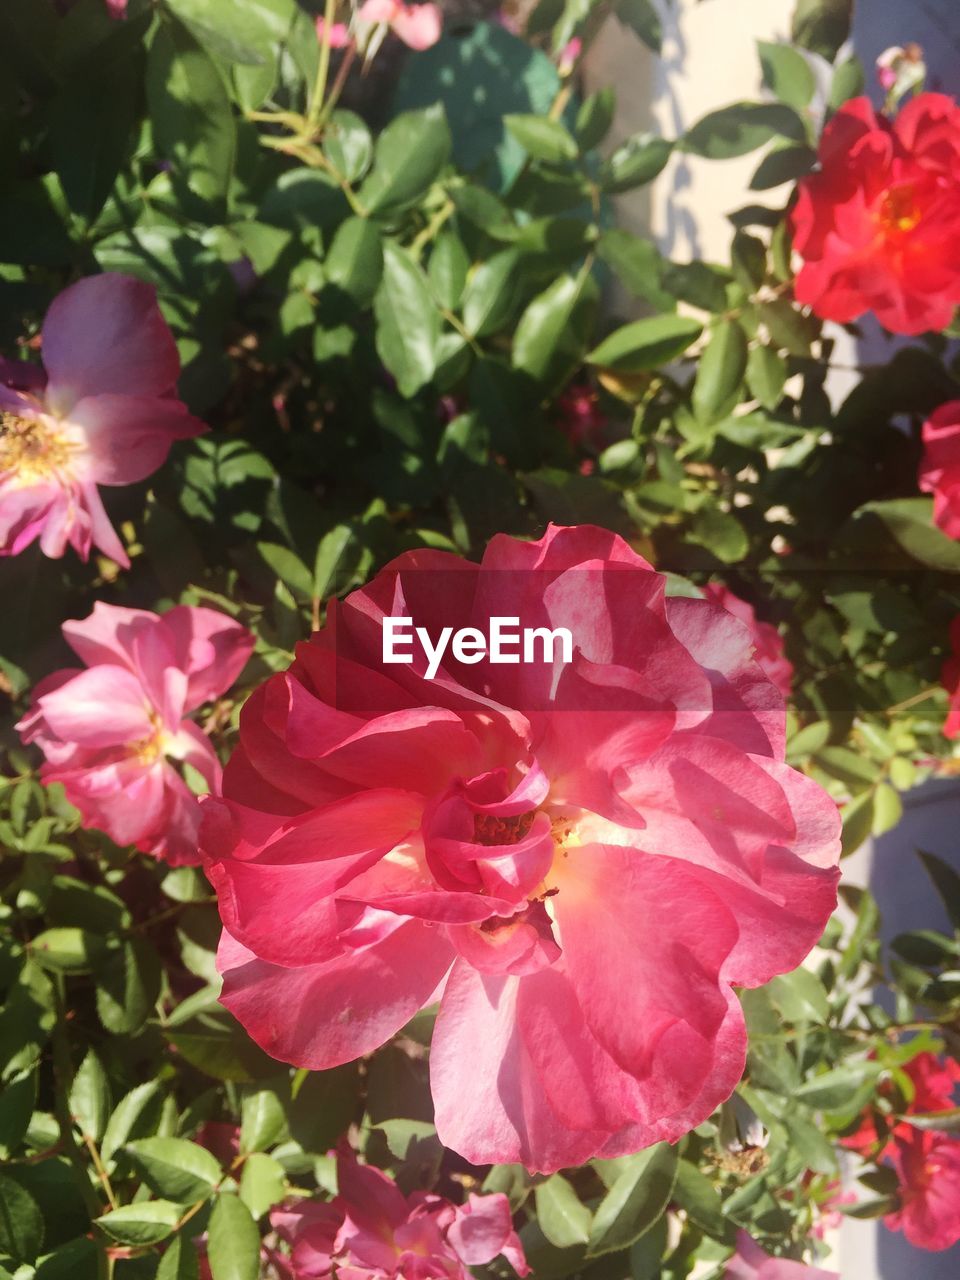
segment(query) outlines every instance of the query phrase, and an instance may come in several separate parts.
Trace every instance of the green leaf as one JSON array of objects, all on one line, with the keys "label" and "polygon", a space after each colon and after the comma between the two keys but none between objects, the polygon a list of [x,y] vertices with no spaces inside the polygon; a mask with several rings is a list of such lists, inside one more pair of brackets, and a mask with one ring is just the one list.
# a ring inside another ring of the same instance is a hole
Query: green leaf
[{"label": "green leaf", "polygon": [[820,980],[815,973],[801,966],[790,973],[776,977],[767,986],[767,991],[774,1004],[787,1022],[798,1022],[808,1020],[824,1023],[828,1020],[830,1012],[827,994]]},{"label": "green leaf", "polygon": [[286,1193],[285,1171],[279,1161],[264,1153],[257,1151],[250,1155],[244,1163],[242,1172],[239,1196],[254,1218],[258,1219],[283,1200]]},{"label": "green leaf", "polygon": [[619,283],[633,295],[645,298],[658,311],[676,311],[675,297],[665,289],[662,284],[663,260],[654,244],[620,229],[610,229],[602,233],[596,245],[598,255],[611,269]]},{"label": "green leaf", "polygon": [[697,1166],[685,1159],[678,1162],[677,1178],[672,1197],[686,1212],[696,1225],[715,1239],[726,1240],[731,1233],[732,1225],[723,1213],[723,1203],[717,1188],[700,1170]]},{"label": "green leaf", "polygon": [[506,323],[512,311],[516,295],[519,255],[515,249],[505,249],[479,264],[468,277],[463,294],[462,311],[465,329],[475,338],[497,331]]},{"label": "green leaf", "polygon": [[406,250],[389,241],[384,244],[384,264],[383,275],[373,304],[377,322],[376,348],[384,364],[396,380],[400,394],[409,399],[432,378],[435,369],[437,344],[440,330],[440,318],[422,270]]},{"label": "green leaf", "polygon": [[817,337],[819,330],[818,322],[812,317],[805,316],[789,298],[778,298],[757,305],[757,314],[766,327],[772,344],[795,355],[809,357],[812,343]]},{"label": "green leaf", "polygon": [[93,1050],[89,1050],[76,1073],[69,1092],[68,1103],[70,1113],[83,1134],[99,1143],[104,1134],[111,1109],[111,1102],[109,1084],[102,1065]]},{"label": "green leaf", "polygon": [[616,0],[614,10],[621,22],[630,27],[641,40],[655,53],[660,53],[662,45],[662,26],[659,14],[652,0]]},{"label": "green leaf", "polygon": [[276,1093],[269,1089],[261,1089],[244,1097],[241,1109],[240,1151],[245,1154],[264,1150],[276,1143],[286,1124],[285,1110]]},{"label": "green leaf", "polygon": [[159,958],[153,947],[142,938],[123,943],[119,951],[111,955],[98,974],[97,997],[97,1011],[104,1028],[112,1034],[134,1034],[140,1030],[154,1009],[160,992],[161,974]]},{"label": "green leaf", "polygon": [[867,503],[856,513],[859,520],[868,514],[880,520],[892,537],[907,554],[929,568],[953,572],[960,570],[960,545],[932,523],[932,498],[917,497]]},{"label": "green leaf", "polygon": [[258,1280],[260,1273],[260,1235],[249,1209],[236,1195],[222,1194],[217,1200],[211,1214],[208,1231],[208,1255],[213,1280]]},{"label": "green leaf", "polygon": [[710,113],[690,128],[679,145],[686,151],[710,159],[723,160],[747,154],[778,136],[801,142],[807,141],[804,123],[793,109],[782,104],[741,102]]},{"label": "green leaf", "polygon": [[44,1257],[37,1268],[34,1280],[97,1280],[102,1275],[100,1251],[98,1242],[84,1235],[69,1241]]},{"label": "green leaf", "polygon": [[183,1233],[177,1235],[165,1250],[156,1273],[156,1280],[199,1280],[199,1262],[196,1247]]},{"label": "green leaf", "polygon": [[777,408],[782,398],[788,371],[785,359],[769,346],[755,346],[750,351],[747,362],[746,377],[748,387],[751,393],[763,407],[771,411]]},{"label": "green leaf", "polygon": [[345,553],[354,541],[354,533],[350,526],[341,524],[336,526],[325,534],[317,546],[314,569],[314,597],[322,601],[334,593],[342,559]]},{"label": "green leaf", "polygon": [[960,931],[960,875],[948,864],[938,857],[928,852],[918,851],[918,854],[946,909],[951,922],[956,929]]},{"label": "green leaf", "polygon": [[586,151],[598,146],[606,136],[612,124],[616,107],[616,96],[612,87],[604,86],[584,100],[578,111],[574,130],[577,141],[581,150]]},{"label": "green leaf", "polygon": [[135,1246],[151,1246],[159,1243],[169,1236],[184,1211],[181,1206],[166,1200],[154,1200],[124,1205],[96,1219],[96,1223],[105,1234],[120,1244]]},{"label": "green leaf", "polygon": [[896,789],[887,783],[880,783],[875,790],[872,835],[878,837],[894,829],[899,823],[903,815],[903,803]]},{"label": "green leaf", "polygon": [[192,1142],[176,1137],[151,1137],[127,1143],[125,1153],[154,1193],[159,1196],[185,1203],[192,1203],[205,1199],[212,1191],[222,1176],[220,1165],[212,1153]]},{"label": "green leaf", "polygon": [[816,81],[810,65],[800,52],[790,45],[759,41],[757,43],[763,75],[763,82],[780,101],[797,110],[802,110],[810,104],[816,89]]},{"label": "green leaf", "polygon": [[112,1159],[116,1152],[131,1139],[142,1137],[155,1132],[162,1112],[164,1093],[158,1081],[149,1081],[130,1090],[119,1103],[108,1121],[101,1146],[101,1156],[109,1172],[112,1172]]},{"label": "green leaf", "polygon": [[588,1207],[582,1203],[572,1185],[561,1174],[555,1174],[535,1188],[537,1220],[543,1233],[552,1244],[559,1248],[566,1248],[588,1243],[593,1215]]},{"label": "green leaf", "polygon": [[147,97],[156,145],[160,153],[172,162],[191,192],[202,200],[223,203],[226,199],[234,168],[236,145],[236,125],[225,82],[217,66],[186,27],[176,20],[168,19],[157,30],[149,50],[146,77]]},{"label": "green leaf", "polygon": [[448,161],[451,147],[450,131],[442,108],[438,105],[423,110],[402,113],[388,124],[376,141],[373,168],[360,190],[360,201],[369,212],[379,214],[393,213],[413,203],[429,189]]},{"label": "green leaf", "polygon": [[50,136],[54,166],[71,209],[90,223],[101,212],[127,156],[131,136],[140,108],[144,70],[141,23],[133,23],[96,48],[96,60],[85,60],[77,72],[69,78],[52,106]]},{"label": "green leaf", "polygon": [[295,15],[295,0],[243,0],[242,4],[225,8],[219,0],[166,0],[177,16],[210,51],[217,56],[248,65],[262,64],[271,60],[275,46],[287,36]]},{"label": "green leaf", "polygon": [[588,1256],[595,1256],[628,1248],[658,1221],[669,1205],[677,1175],[678,1157],[676,1148],[666,1143],[660,1143],[627,1159],[624,1168],[597,1208],[589,1237]]},{"label": "green leaf", "polygon": [[874,820],[874,790],[871,788],[854,797],[841,809],[843,825],[841,842],[842,856],[848,856],[863,844],[871,836]]},{"label": "green leaf", "polygon": [[749,550],[749,539],[739,519],[732,513],[711,505],[701,509],[694,517],[691,530],[691,539],[708,549],[716,558],[727,564],[733,564],[743,559]]},{"label": "green leaf", "polygon": [[37,1072],[35,1066],[12,1076],[4,1086],[0,1098],[0,1159],[7,1159],[19,1149],[30,1125],[32,1113],[36,1105],[37,1095]]},{"label": "green leaf", "polygon": [[585,357],[589,363],[622,372],[638,372],[657,368],[680,356],[702,334],[702,325],[690,317],[673,314],[668,314],[634,321],[616,330]]},{"label": "green leaf", "polygon": [[374,152],[373,140],[369,129],[361,118],[352,112],[345,110],[339,110],[334,112],[324,132],[323,151],[338,174],[352,183],[357,182],[368,171]]},{"label": "green leaf", "polygon": [[456,310],[460,304],[470,265],[470,260],[462,241],[455,232],[444,229],[434,243],[428,265],[428,279],[441,305],[450,311]]},{"label": "green leaf", "polygon": [[609,194],[621,193],[649,183],[661,173],[672,153],[674,145],[671,141],[653,134],[645,133],[635,135],[620,145],[603,164],[600,171],[599,180],[602,190]]},{"label": "green leaf", "polygon": [[328,280],[343,290],[360,306],[367,306],[372,300],[379,284],[383,267],[383,252],[380,234],[375,224],[366,219],[354,217],[347,219],[338,227],[324,262]]},{"label": "green leaf", "polygon": [[312,600],[313,584],[313,577],[309,569],[292,550],[280,544],[268,542],[258,542],[257,547],[258,553],[280,580],[291,590],[295,597],[307,601]]},{"label": "green leaf", "polygon": [[18,1263],[33,1263],[42,1248],[44,1238],[44,1221],[42,1212],[36,1201],[17,1181],[0,1174],[0,1254],[8,1256]]},{"label": "green leaf", "polygon": [[872,1061],[848,1063],[815,1076],[794,1090],[794,1097],[815,1110],[836,1110],[847,1107],[863,1093],[865,1086],[869,1091],[881,1070],[880,1064]]},{"label": "green leaf", "polygon": [[64,927],[45,930],[31,942],[31,954],[36,963],[45,969],[66,974],[76,974],[89,973],[105,956],[105,943],[102,937],[76,927]]},{"label": "green leaf", "polygon": [[582,273],[578,276],[561,275],[529,303],[520,318],[515,332],[512,359],[513,365],[539,381],[552,385],[560,381],[581,357],[586,337],[584,321],[590,316],[597,289],[591,278]]},{"label": "green leaf", "polygon": [[694,411],[700,422],[711,423],[726,417],[736,406],[747,366],[748,352],[747,337],[741,325],[734,320],[720,322],[714,330],[699,363],[692,398]]},{"label": "green leaf", "polygon": [[905,1115],[903,1119],[912,1126],[923,1131],[945,1132],[960,1133],[960,1108],[954,1108],[937,1113]]},{"label": "green leaf", "polygon": [[832,62],[840,48],[850,36],[853,20],[854,0],[798,0],[794,12],[791,39]]},{"label": "green leaf", "polygon": [[544,116],[520,114],[509,114],[504,117],[504,123],[511,136],[536,160],[555,165],[576,159],[578,152],[577,143],[566,127],[561,123]]}]

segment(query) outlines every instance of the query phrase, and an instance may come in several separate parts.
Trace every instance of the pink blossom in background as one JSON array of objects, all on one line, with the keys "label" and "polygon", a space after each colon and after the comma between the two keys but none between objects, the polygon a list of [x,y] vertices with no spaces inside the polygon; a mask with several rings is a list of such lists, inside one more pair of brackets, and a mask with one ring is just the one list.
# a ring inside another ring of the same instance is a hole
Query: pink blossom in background
[{"label": "pink blossom in background", "polygon": [[940,1132],[912,1129],[897,1135],[887,1153],[898,1177],[901,1208],[883,1220],[890,1230],[902,1231],[907,1240],[918,1248],[940,1251],[951,1247],[960,1240],[960,1139]]},{"label": "pink blossom in background", "polygon": [[274,1264],[290,1280],[316,1280],[337,1275],[346,1280],[470,1280],[469,1267],[484,1265],[502,1254],[521,1277],[530,1274],[521,1245],[513,1227],[509,1203],[504,1194],[470,1195],[467,1204],[458,1207],[438,1195],[416,1192],[406,1198],[391,1179],[376,1168],[359,1164],[351,1154],[339,1153],[337,1163],[338,1195],[331,1203],[313,1199],[293,1200],[270,1213],[271,1226],[290,1248],[289,1257],[275,1253]]},{"label": "pink blossom in background", "polygon": [[570,384],[556,401],[555,408],[556,422],[560,429],[574,447],[599,448],[609,420],[599,407],[597,393],[588,383],[576,382]]},{"label": "pink blossom in background", "polygon": [[728,1263],[724,1275],[724,1280],[840,1280],[839,1274],[793,1260],[771,1257],[743,1230],[737,1234],[737,1250],[734,1256]]},{"label": "pink blossom in background", "polygon": [[226,691],[238,676],[253,649],[254,637],[245,628],[214,609],[180,606],[163,615],[97,603],[88,619],[64,623],[63,635],[87,669],[65,668],[42,680],[34,691],[30,712],[16,725],[25,743],[36,743],[46,758],[40,774],[45,782],[61,782],[69,801],[80,810],[84,825],[99,828],[119,845],[132,844],[173,864],[196,863],[199,802],[178,771],[177,764],[192,765],[212,790],[218,788],[221,769],[210,741],[187,714]]},{"label": "pink blossom in background", "polygon": [[740,620],[749,630],[752,638],[756,660],[767,676],[785,697],[789,697],[793,675],[793,665],[785,656],[783,637],[774,625],[758,620],[753,606],[736,595],[723,583],[709,583],[703,588],[706,597]]},{"label": "pink blossom in background", "polygon": [[[818,939],[836,901],[839,816],[821,787],[784,764],[785,703],[754,660],[750,630],[710,601],[665,596],[665,579],[614,533],[584,526],[550,529],[537,543],[495,536],[479,566],[430,549],[403,555],[345,601],[330,601],[327,626],[298,648],[295,664],[254,691],[241,716],[240,743],[224,774],[223,799],[206,800],[201,842],[225,926],[219,955],[224,1002],[261,1046],[281,1060],[319,1071],[361,1057],[391,1039],[417,1011],[441,998],[429,1064],[440,1141],[475,1164],[516,1162],[546,1172],[676,1139],[706,1118],[733,1090],[743,1071],[747,1035],[733,986],[756,986],[796,966]],[[430,681],[420,651],[413,666],[382,663],[382,619],[408,614],[434,638],[444,626],[489,628],[490,616],[518,617],[524,627],[569,627],[576,641],[572,660],[507,665],[445,661]]]},{"label": "pink blossom in background", "polygon": [[[328,43],[330,48],[336,49],[347,48],[352,42],[348,26],[343,23],[331,23],[329,32]],[[323,41],[326,28],[326,24],[323,16],[317,16],[315,24],[318,41]]]},{"label": "pink blossom in background", "polygon": [[125,568],[130,562],[103,508],[97,486],[128,485],[144,479],[163,465],[173,441],[197,435],[207,429],[175,396],[180,366],[174,339],[158,308],[153,287],[125,275],[107,274],[83,279],[60,293],[47,312],[41,335],[45,374],[31,366],[5,361],[0,369],[0,555],[16,555],[37,538],[46,556],[61,557],[69,543],[85,561],[93,545]]},{"label": "pink blossom in background", "polygon": [[573,37],[564,47],[558,60],[558,72],[562,77],[569,76],[573,70],[582,51],[582,40],[578,37]]},{"label": "pink blossom in background", "polygon": [[437,43],[442,32],[442,16],[439,7],[433,3],[407,4],[399,0],[365,0],[357,12],[357,16],[361,22],[372,24],[383,23],[388,24],[398,38],[414,50],[421,51]]},{"label": "pink blossom in background", "polygon": [[960,400],[942,404],[922,426],[923,451],[918,478],[920,490],[933,495],[934,501],[933,518],[936,525],[949,537],[960,540]]},{"label": "pink blossom in background", "polygon": [[128,0],[105,0],[106,5],[109,15],[113,18],[118,20],[126,17],[127,12]]}]

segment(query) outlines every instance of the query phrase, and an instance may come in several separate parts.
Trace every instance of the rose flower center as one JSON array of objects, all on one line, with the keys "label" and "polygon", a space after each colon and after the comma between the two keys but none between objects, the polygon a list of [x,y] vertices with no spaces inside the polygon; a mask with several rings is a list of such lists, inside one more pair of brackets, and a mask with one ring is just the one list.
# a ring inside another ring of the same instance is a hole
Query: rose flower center
[{"label": "rose flower center", "polygon": [[474,815],[474,842],[484,846],[499,846],[520,843],[529,832],[535,817],[535,810],[518,815],[506,817],[492,814],[480,813]]},{"label": "rose flower center", "polygon": [[907,233],[913,231],[921,220],[923,215],[918,203],[914,186],[910,183],[891,189],[884,198],[879,211],[879,221],[887,233]]},{"label": "rose flower center", "polygon": [[20,482],[27,484],[69,469],[81,447],[78,442],[71,440],[66,432],[60,431],[42,420],[25,418],[9,412],[2,412],[0,416],[0,472],[12,472]]}]

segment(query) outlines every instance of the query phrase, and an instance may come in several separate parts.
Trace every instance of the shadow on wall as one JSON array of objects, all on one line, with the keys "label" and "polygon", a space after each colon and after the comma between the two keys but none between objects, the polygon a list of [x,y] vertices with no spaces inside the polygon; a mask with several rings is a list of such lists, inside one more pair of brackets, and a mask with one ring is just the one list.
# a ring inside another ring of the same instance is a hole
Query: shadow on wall
[{"label": "shadow on wall", "polygon": [[[882,920],[882,936],[885,944],[900,932],[918,928],[931,928],[950,932],[947,916],[915,852],[920,849],[936,854],[960,871],[960,781],[930,783],[907,798],[903,821],[891,833],[874,842],[868,883],[878,902]],[[957,1280],[960,1275],[960,1245],[938,1254],[912,1248],[902,1236],[879,1225],[875,1236],[877,1280]],[[843,1269],[842,1280],[862,1280],[858,1274]]]}]

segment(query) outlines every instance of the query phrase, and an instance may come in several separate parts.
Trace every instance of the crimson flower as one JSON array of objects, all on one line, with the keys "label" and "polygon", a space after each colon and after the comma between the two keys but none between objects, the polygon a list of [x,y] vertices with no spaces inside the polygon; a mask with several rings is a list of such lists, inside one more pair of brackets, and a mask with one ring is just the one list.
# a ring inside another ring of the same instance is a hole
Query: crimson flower
[{"label": "crimson flower", "polygon": [[69,543],[85,561],[94,545],[125,568],[130,562],[103,506],[97,487],[127,485],[143,479],[161,467],[174,440],[198,435],[207,428],[174,397],[180,366],[174,339],[157,305],[153,287],[125,275],[107,274],[81,280],[58,295],[47,312],[41,335],[45,373],[24,362],[0,361],[0,555],[17,554],[38,538],[44,555],[61,557]]},{"label": "crimson flower", "polygon": [[[495,536],[479,566],[430,549],[403,555],[343,602],[331,601],[326,627],[298,648],[295,664],[254,692],[241,715],[240,744],[225,771],[222,800],[207,800],[201,842],[225,926],[219,954],[224,1002],[269,1054],[302,1067],[324,1069],[371,1053],[440,996],[431,1055],[431,1082],[440,1139],[475,1164],[518,1161],[543,1172],[679,1138],[730,1096],[743,1071],[747,1034],[734,986],[756,986],[796,966],[816,942],[836,901],[839,817],[835,805],[817,784],[784,764],[784,700],[754,660],[750,631],[708,600],[665,597],[665,579],[612,532],[587,526],[549,529],[538,543]],[[525,629],[569,629],[573,654],[507,665],[474,653],[461,662],[448,655],[432,680],[421,648],[410,666],[383,662],[383,617],[410,616],[435,643],[444,627],[491,632],[491,617],[519,619]]]},{"label": "crimson flower", "polygon": [[176,766],[189,764],[214,790],[219,784],[221,767],[209,739],[186,714],[224,692],[235,681],[253,649],[254,637],[241,625],[213,609],[180,606],[163,615],[97,603],[88,619],[64,623],[63,635],[87,669],[61,669],[39,683],[33,694],[31,710],[16,726],[25,743],[36,743],[47,758],[40,772],[44,781],[62,783],[68,800],[80,810],[85,825],[103,829],[117,844],[131,844],[175,864],[196,863],[200,804]]},{"label": "crimson flower", "polygon": [[[922,1051],[901,1068],[911,1081],[913,1096],[907,1102],[903,1115],[925,1115],[953,1109],[955,1092],[960,1079],[960,1063],[929,1051]],[[879,1146],[881,1155],[886,1148],[886,1143],[881,1144],[874,1109],[865,1111],[857,1130],[841,1140],[841,1145],[860,1154],[871,1152]],[[915,1131],[908,1120],[902,1120],[889,1129],[887,1141],[896,1136],[908,1136]],[[878,1087],[878,1094],[888,1098],[893,1090],[892,1080],[884,1079]]]},{"label": "crimson flower", "polygon": [[288,1280],[323,1280],[334,1276],[351,1280],[470,1280],[469,1267],[487,1264],[501,1254],[521,1277],[529,1273],[522,1247],[513,1227],[509,1203],[504,1194],[470,1195],[466,1204],[457,1206],[439,1196],[418,1191],[406,1198],[393,1181],[378,1169],[359,1164],[352,1153],[339,1152],[337,1160],[338,1196],[331,1202],[308,1199],[291,1201],[270,1213],[271,1226],[290,1247],[289,1257],[273,1253],[273,1263]]},{"label": "crimson flower", "polygon": [[922,439],[924,450],[919,470],[919,486],[922,491],[932,494],[934,499],[934,522],[947,536],[960,540],[960,400],[945,403],[938,408],[922,426]]},{"label": "crimson flower", "polygon": [[943,1133],[911,1129],[897,1135],[887,1152],[899,1180],[900,1209],[883,1220],[890,1229],[902,1231],[908,1241],[917,1247],[934,1251],[945,1250],[960,1241],[960,1140]]},{"label": "crimson flower", "polygon": [[871,310],[892,333],[915,334],[947,327],[960,300],[960,109],[949,96],[923,92],[903,107],[892,124],[877,115],[866,96],[845,103],[824,131],[819,148],[820,169],[801,182],[792,221],[795,247],[805,262],[796,279],[796,298],[823,318],[846,324]]}]

